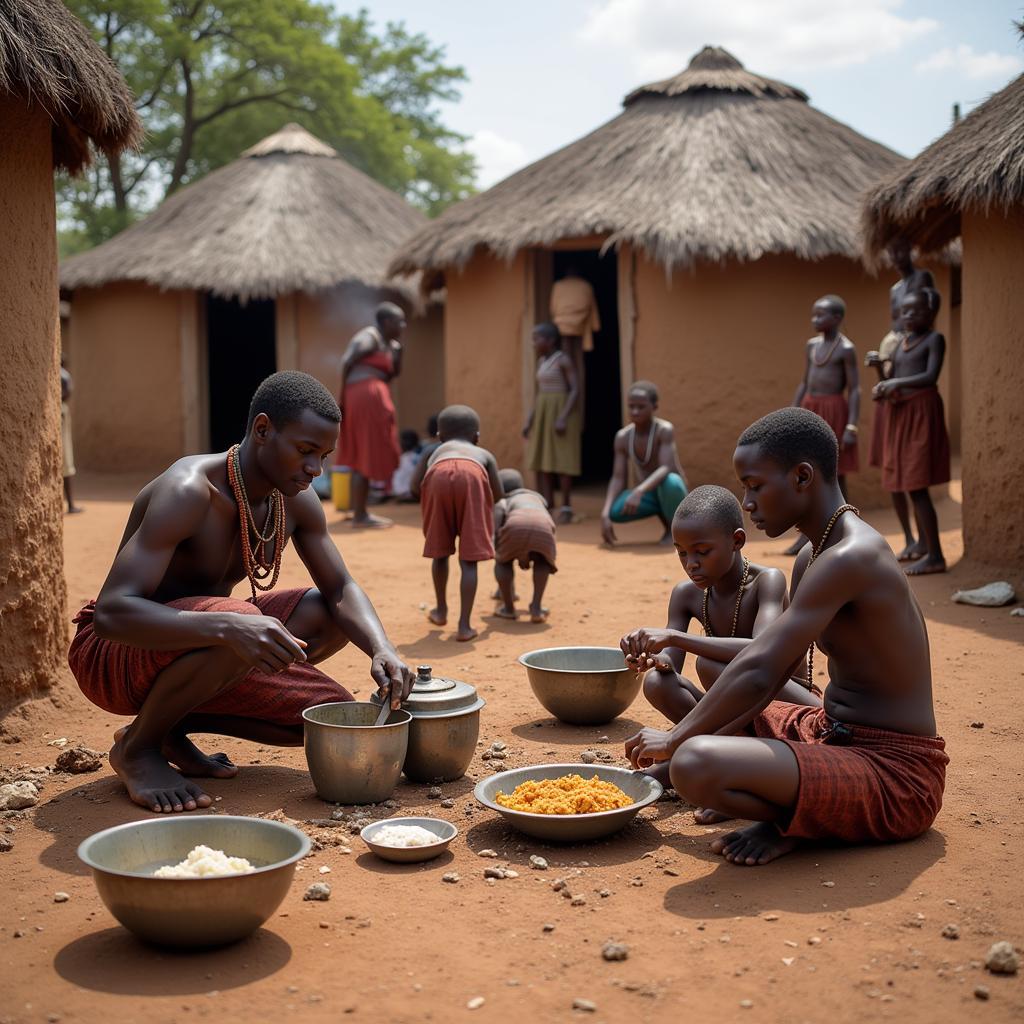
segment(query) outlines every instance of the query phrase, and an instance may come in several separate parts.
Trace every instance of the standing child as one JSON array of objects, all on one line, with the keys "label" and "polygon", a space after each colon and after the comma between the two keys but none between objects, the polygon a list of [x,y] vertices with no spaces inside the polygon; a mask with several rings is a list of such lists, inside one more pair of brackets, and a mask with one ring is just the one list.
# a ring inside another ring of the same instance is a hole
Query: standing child
[{"label": "standing child", "polygon": [[423,555],[432,559],[432,574],[437,604],[428,614],[429,621],[442,627],[448,621],[446,592],[450,556],[455,553],[455,540],[459,538],[460,588],[460,615],[455,640],[466,642],[479,635],[469,624],[478,582],[477,562],[495,558],[493,539],[493,505],[504,497],[495,456],[478,445],[480,425],[478,414],[466,405],[451,405],[439,414],[439,446],[418,464],[410,485],[411,492],[421,497],[425,541]]},{"label": "standing child", "polygon": [[909,492],[920,534],[926,549],[922,557],[909,563],[905,571],[909,576],[945,572],[946,565],[942,551],[936,512],[927,488],[950,481],[950,450],[942,400],[936,385],[944,361],[945,338],[933,329],[940,302],[939,292],[932,288],[923,288],[905,295],[900,313],[905,334],[892,356],[892,375],[874,386],[872,398],[888,403],[883,454],[883,486],[888,492]]},{"label": "standing child", "polygon": [[[746,541],[741,505],[730,491],[714,484],[695,488],[680,504],[672,522],[672,538],[680,561],[689,579],[676,585],[671,594],[666,629],[640,628],[625,636],[620,643],[628,662],[640,671],[648,667],[643,686],[645,698],[675,724],[682,720],[711,688],[727,664],[780,615],[787,605],[786,578],[780,570],[752,563],[741,553]],[[820,708],[818,692],[799,674],[784,685],[777,699]],[[703,690],[681,674],[686,654],[695,656],[695,670]],[[705,809],[697,812],[698,823],[707,824],[720,819],[716,812]],[[668,765],[664,762],[652,769],[652,774],[668,783]],[[701,623],[705,635],[686,632],[693,619]]]},{"label": "standing child", "polygon": [[581,418],[579,404],[579,382],[576,368],[570,356],[559,349],[559,332],[552,323],[540,323],[533,329],[532,340],[538,360],[536,379],[537,392],[534,404],[523,430],[523,436],[529,439],[527,463],[537,474],[538,488],[550,508],[554,506],[556,478],[562,491],[562,504],[557,517],[559,523],[572,522],[571,492],[572,478],[580,473]]},{"label": "standing child", "polygon": [[524,569],[533,568],[533,595],[529,607],[531,623],[545,622],[550,611],[542,606],[543,595],[550,575],[557,572],[555,527],[542,495],[525,488],[521,474],[512,468],[499,472],[506,497],[496,504],[494,510],[496,549],[495,577],[498,583],[501,602],[496,611],[497,616],[509,619],[517,618],[514,602],[514,562]]}]

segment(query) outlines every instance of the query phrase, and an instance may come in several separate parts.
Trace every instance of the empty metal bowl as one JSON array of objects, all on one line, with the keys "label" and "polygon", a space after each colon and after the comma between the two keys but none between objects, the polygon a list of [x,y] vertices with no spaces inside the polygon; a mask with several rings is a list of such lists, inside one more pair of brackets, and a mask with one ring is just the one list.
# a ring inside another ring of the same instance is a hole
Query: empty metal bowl
[{"label": "empty metal bowl", "polygon": [[[134,822],[106,829],[84,840],[78,847],[78,857],[91,869],[99,895],[116,920],[140,938],[161,945],[184,948],[212,947],[238,941],[254,931],[273,914],[290,888],[297,862],[307,855],[311,847],[310,839],[295,827],[272,820],[226,815],[192,815]],[[248,874],[190,879],[168,879],[152,877],[157,868],[182,862],[197,844],[249,860],[257,869]]]},{"label": "empty metal bowl", "polygon": [[351,701],[322,704],[306,709],[302,715],[304,722],[304,747],[311,778],[318,794],[323,800],[345,804],[379,803],[392,795],[400,777],[407,750],[411,715],[403,710],[392,711],[382,726],[374,726],[379,709],[375,703]]},{"label": "empty metal bowl", "polygon": [[[590,841],[611,835],[629,823],[642,808],[656,802],[663,793],[663,787],[657,780],[642,772],[617,767],[592,764],[547,764],[501,772],[480,781],[473,791],[477,801],[500,814],[514,827],[525,834],[547,841],[572,843]],[[539,814],[512,810],[497,803],[495,798],[499,792],[509,795],[521,782],[560,778],[569,774],[578,774],[586,780],[595,776],[617,786],[633,799],[633,803],[623,808],[595,813],[568,815]]]},{"label": "empty metal bowl", "polygon": [[[400,863],[413,863],[427,861],[437,857],[447,850],[450,843],[458,834],[456,826],[444,820],[426,817],[399,817],[378,821],[364,826],[360,833],[362,839],[373,853],[385,860]],[[417,825],[438,835],[438,842],[429,845],[416,847],[401,847],[389,846],[375,842],[374,836],[386,825]]]},{"label": "empty metal bowl", "polygon": [[627,666],[621,649],[609,647],[562,647],[536,650],[519,656],[519,662],[525,666],[532,690],[543,707],[560,720],[569,724],[598,725],[610,722],[628,708],[640,690],[642,677]]}]

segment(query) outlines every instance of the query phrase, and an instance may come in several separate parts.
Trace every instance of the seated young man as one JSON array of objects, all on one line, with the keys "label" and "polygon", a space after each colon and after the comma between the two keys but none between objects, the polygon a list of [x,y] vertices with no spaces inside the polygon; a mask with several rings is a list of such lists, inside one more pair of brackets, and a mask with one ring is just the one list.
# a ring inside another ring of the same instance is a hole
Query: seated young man
[{"label": "seated young man", "polygon": [[[612,547],[617,541],[613,525],[657,516],[664,529],[660,543],[671,544],[671,522],[676,508],[686,494],[686,480],[679,461],[672,422],[656,417],[659,395],[655,385],[647,381],[637,381],[630,387],[627,398],[628,413],[631,422],[617,432],[613,445],[614,463],[601,516],[601,532],[604,543]],[[627,489],[631,474],[635,479],[633,489]]]},{"label": "seated young man", "polygon": [[[681,721],[712,687],[726,666],[775,620],[788,604],[785,575],[779,570],[751,562],[741,553],[746,541],[740,504],[733,494],[721,486],[703,485],[690,492],[677,508],[672,524],[672,535],[679,559],[689,579],[676,585],[670,597],[667,628],[642,627],[623,637],[620,644],[628,663],[639,671],[648,669],[642,686],[645,698],[675,724]],[[809,689],[800,666],[800,676],[785,682],[779,699],[820,708],[820,697]],[[686,654],[695,656],[695,670],[703,690],[681,674]],[[720,813],[703,807],[695,813],[698,823],[706,824],[725,819]],[[661,781],[669,785],[668,762],[659,762],[647,770]],[[702,625],[703,635],[686,632],[693,619]]]},{"label": "seated young man", "polygon": [[[635,768],[669,760],[670,781],[679,794],[696,804],[757,823],[714,840],[711,848],[735,864],[762,865],[794,849],[802,839],[829,839],[852,843],[906,840],[927,831],[941,807],[947,758],[935,724],[928,639],[924,619],[897,561],[885,540],[846,504],[836,478],[838,447],[833,430],[811,411],[789,407],[761,418],[740,436],[733,463],[744,490],[743,506],[756,526],[774,539],[795,526],[811,541],[795,561],[791,605],[724,668],[714,686],[670,732],[646,728],[626,742],[626,753]],[[829,680],[822,709],[775,700],[804,656],[812,663],[815,642],[829,655]]]},{"label": "seated young man", "polygon": [[[136,718],[116,734],[109,760],[136,804],[160,813],[210,806],[210,796],[184,776],[232,777],[238,770],[224,754],[206,756],[187,738],[195,732],[236,736],[264,744],[301,745],[303,710],[319,703],[352,699],[349,692],[313,666],[352,642],[371,658],[370,673],[383,698],[389,691],[393,708],[411,692],[412,674],[396,653],[367,597],[351,577],[329,535],[320,500],[309,488],[337,441],[340,412],[334,398],[313,376],[285,371],[264,379],[252,401],[244,440],[226,452],[182,458],[142,489],[134,503],[117,555],[99,595],[76,615],[78,630],[69,650],[69,663],[83,693],[103,710]],[[316,586],[274,591],[283,549],[290,538]],[[253,599],[232,598],[232,588],[247,579]]]}]

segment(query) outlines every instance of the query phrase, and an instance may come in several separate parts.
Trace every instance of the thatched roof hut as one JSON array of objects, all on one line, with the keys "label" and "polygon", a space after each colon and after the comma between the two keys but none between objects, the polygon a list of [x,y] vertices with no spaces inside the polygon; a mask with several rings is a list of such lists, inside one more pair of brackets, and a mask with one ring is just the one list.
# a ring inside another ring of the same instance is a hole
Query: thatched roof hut
[{"label": "thatched roof hut", "polygon": [[41,106],[51,119],[53,164],[75,173],[90,162],[89,142],[101,151],[113,153],[137,144],[144,133],[129,89],[117,67],[93,40],[85,26],[58,0],[3,0],[0,4],[0,92],[21,98],[28,106]]},{"label": "thatched roof hut", "polygon": [[0,523],[0,718],[16,703],[49,690],[66,664],[67,627],[62,547],[61,450],[58,344],[59,338],[54,167],[80,170],[90,159],[90,144],[111,153],[136,143],[142,131],[123,77],[59,0],[0,0],[0,189],[0,364],[3,368],[3,400],[0,404],[0,489],[5,499]]},{"label": "thatched roof hut", "polygon": [[391,266],[396,271],[464,266],[480,246],[507,260],[527,246],[548,245],[561,239],[601,234],[607,247],[627,242],[669,270],[708,261],[756,260],[768,254],[788,253],[810,261],[837,254],[855,259],[860,253],[857,197],[867,186],[902,163],[899,155],[810,106],[804,91],[746,70],[734,56],[719,47],[704,47],[680,75],[636,89],[625,97],[623,112],[588,135],[529,166],[485,192],[451,208],[411,238]]},{"label": "thatched roof hut", "polygon": [[385,299],[403,303],[411,314],[407,360],[395,388],[403,425],[420,427],[441,402],[440,310],[418,300],[417,281],[390,278],[386,262],[395,245],[425,223],[426,217],[403,199],[350,165],[329,146],[298,125],[289,124],[245,151],[237,160],[180,190],[144,219],[98,247],[68,260],[61,268],[61,287],[73,294],[68,336],[76,375],[76,449],[82,466],[153,471],[185,453],[222,447],[238,437],[251,394],[262,377],[275,370],[297,368],[316,375],[332,390],[338,387],[340,355],[351,334],[371,320],[375,304]]},{"label": "thatched roof hut", "polygon": [[1024,533],[1006,527],[1019,518],[1017,494],[1005,482],[1024,470],[1020,438],[1024,432],[1024,364],[1019,357],[1024,308],[1020,279],[1024,258],[1024,74],[975,109],[923,152],[870,190],[863,207],[866,259],[875,264],[890,241],[902,235],[923,253],[936,252],[958,237],[962,246],[962,277],[957,311],[962,341],[962,467],[964,547],[966,555],[999,566],[999,571],[1024,576]]},{"label": "thatched roof hut", "polygon": [[[866,350],[875,346],[888,327],[887,284],[867,275],[860,261],[859,196],[868,186],[904,163],[904,158],[812,107],[803,90],[748,70],[721,47],[705,47],[677,76],[637,88],[624,98],[624,110],[603,126],[450,209],[409,238],[391,264],[392,272],[422,271],[428,288],[445,283],[446,399],[486,408],[485,441],[506,465],[520,462],[519,419],[532,401],[533,371],[528,327],[546,318],[552,279],[574,263],[597,292],[602,328],[588,362],[584,472],[596,478],[608,467],[611,434],[621,423],[623,393],[633,378],[649,378],[661,386],[661,412],[678,426],[682,459],[693,482],[730,482],[733,440],[754,415],[791,402],[799,376],[811,305],[820,295],[838,291],[849,304],[846,332]],[[864,472],[852,484],[859,503],[882,500],[875,476]],[[866,414],[862,439],[870,436]]]},{"label": "thatched roof hut", "polygon": [[374,286],[402,287],[389,279],[386,263],[396,244],[426,223],[426,217],[401,197],[343,160],[335,150],[293,122],[245,151],[240,158],[178,191],[147,217],[96,248],[72,258],[62,266],[61,283],[64,288],[97,287],[113,281],[143,281],[163,289],[198,289],[243,301],[293,292],[316,292],[351,280]]}]

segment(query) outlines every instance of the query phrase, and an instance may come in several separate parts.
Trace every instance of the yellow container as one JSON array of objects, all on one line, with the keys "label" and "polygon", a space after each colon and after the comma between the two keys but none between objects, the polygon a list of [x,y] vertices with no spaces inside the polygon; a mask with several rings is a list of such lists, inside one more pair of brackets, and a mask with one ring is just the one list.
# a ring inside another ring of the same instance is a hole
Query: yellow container
[{"label": "yellow container", "polygon": [[348,511],[351,506],[351,470],[347,467],[335,465],[332,469],[331,484],[331,495],[335,509],[339,511]]}]

